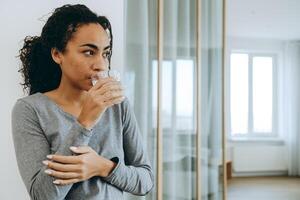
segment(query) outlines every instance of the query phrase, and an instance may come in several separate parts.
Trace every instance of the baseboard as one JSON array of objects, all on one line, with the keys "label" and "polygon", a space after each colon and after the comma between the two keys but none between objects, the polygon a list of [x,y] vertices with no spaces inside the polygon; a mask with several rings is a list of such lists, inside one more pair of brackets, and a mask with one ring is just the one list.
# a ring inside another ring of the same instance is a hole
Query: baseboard
[{"label": "baseboard", "polygon": [[288,171],[284,171],[286,170],[282,171],[271,171],[255,172],[234,172],[232,173],[232,177],[244,177],[265,176],[286,176],[288,175]]}]

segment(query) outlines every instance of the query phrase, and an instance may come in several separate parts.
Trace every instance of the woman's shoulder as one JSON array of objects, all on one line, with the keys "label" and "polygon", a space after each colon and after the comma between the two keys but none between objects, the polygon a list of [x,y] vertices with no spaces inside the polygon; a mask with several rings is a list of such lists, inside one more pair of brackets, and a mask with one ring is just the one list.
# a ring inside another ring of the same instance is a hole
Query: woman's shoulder
[{"label": "woman's shoulder", "polygon": [[52,108],[55,106],[51,104],[51,103],[43,93],[36,93],[31,95],[17,99],[13,108],[13,112],[17,111],[18,112],[28,112],[28,114],[41,113],[46,113],[50,110],[48,109],[56,110]]},{"label": "woman's shoulder", "polygon": [[[61,111],[60,110],[55,103],[50,100],[44,93],[36,93],[25,97],[19,98],[16,102],[12,110],[12,115],[15,116],[20,116],[37,119],[35,118],[38,118],[40,122],[41,121],[50,121],[54,119],[63,119],[63,117],[61,117],[67,115]],[[68,119],[73,117],[67,116],[67,117]]]},{"label": "woman's shoulder", "polygon": [[13,118],[23,117],[29,117],[35,115],[36,108],[41,104],[41,99],[40,94],[36,94],[38,93],[31,95],[17,99],[14,105],[12,110],[12,114]]},{"label": "woman's shoulder", "polygon": [[16,105],[25,105],[33,107],[38,107],[42,105],[43,104],[45,104],[45,101],[42,93],[37,93],[30,95],[17,99],[17,100],[15,104]]}]

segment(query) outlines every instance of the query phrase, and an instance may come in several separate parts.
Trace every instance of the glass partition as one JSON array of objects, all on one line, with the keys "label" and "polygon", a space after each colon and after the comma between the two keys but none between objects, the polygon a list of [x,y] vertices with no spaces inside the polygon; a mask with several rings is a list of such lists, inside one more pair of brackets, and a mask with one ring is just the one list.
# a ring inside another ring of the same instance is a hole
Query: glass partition
[{"label": "glass partition", "polygon": [[201,147],[202,163],[201,170],[202,180],[201,184],[202,190],[202,200],[218,200],[223,198],[223,177],[222,130],[222,60],[222,56],[223,50],[222,46],[223,42],[222,40],[223,36],[222,26],[223,20],[223,0],[202,0],[201,25],[201,61],[202,74],[201,81],[202,87],[201,102],[202,114],[201,112],[202,119],[201,140],[202,142]]},{"label": "glass partition", "polygon": [[[156,162],[157,148],[156,144],[157,128],[157,102],[156,98],[157,90],[157,76],[153,73],[155,69],[153,62],[157,59],[157,38],[156,34],[157,30],[157,6],[156,1],[140,0],[128,0],[125,4],[125,22],[126,26],[125,41],[125,63],[123,77],[127,97],[128,97],[132,105],[144,140],[155,176],[156,176]],[[127,193],[125,199],[132,200],[139,200],[143,199],[152,200],[156,200],[156,186],[146,197],[140,197],[128,194]]]},{"label": "glass partition", "polygon": [[[157,24],[158,14],[157,1],[147,0],[127,0],[126,5],[126,44],[124,78],[127,85],[128,96],[133,104],[150,157],[152,166],[156,174],[157,158],[157,110],[159,105],[162,111],[161,115],[163,151],[162,200],[183,200],[196,199],[196,189],[197,183],[196,174],[197,170],[196,161],[196,131],[197,103],[201,104],[201,159],[201,181],[201,196],[197,199],[214,200],[219,200],[223,199],[222,130],[222,13],[223,7],[222,0],[199,0],[202,8],[200,12],[201,26],[201,77],[198,77],[196,72],[197,62],[196,52],[197,46],[196,36],[197,24],[196,0],[163,0],[163,43],[163,58],[161,66],[162,80],[160,89],[158,86],[158,80],[157,35],[158,31]],[[129,194],[127,199],[157,199],[157,187],[145,197],[135,197]],[[201,101],[196,103],[197,78],[201,79]],[[160,106],[157,100],[158,89],[161,90],[161,99]]]}]

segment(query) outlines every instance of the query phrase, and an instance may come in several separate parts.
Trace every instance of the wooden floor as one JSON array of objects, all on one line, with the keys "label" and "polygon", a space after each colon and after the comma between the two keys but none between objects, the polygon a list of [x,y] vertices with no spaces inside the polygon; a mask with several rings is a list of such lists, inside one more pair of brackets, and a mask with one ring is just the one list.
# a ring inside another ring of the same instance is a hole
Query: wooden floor
[{"label": "wooden floor", "polygon": [[280,177],[251,177],[249,178],[233,178],[228,181],[228,200],[300,200],[300,178]]}]

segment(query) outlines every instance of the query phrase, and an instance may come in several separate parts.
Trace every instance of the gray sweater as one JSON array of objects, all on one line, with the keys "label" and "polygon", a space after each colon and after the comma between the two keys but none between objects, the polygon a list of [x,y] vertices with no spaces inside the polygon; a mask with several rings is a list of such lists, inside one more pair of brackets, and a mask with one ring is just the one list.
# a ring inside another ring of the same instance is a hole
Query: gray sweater
[{"label": "gray sweater", "polygon": [[[98,122],[91,130],[86,129],[78,123],[76,118],[72,115],[62,110],[57,104],[42,93],[37,93],[18,100],[15,105],[12,112],[12,129],[14,145],[17,159],[18,166],[21,176],[32,199],[37,200],[61,200],[65,199],[78,200],[88,200],[92,199],[103,200],[118,200],[123,199],[123,191],[138,195],[146,195],[152,188],[154,183],[152,170],[141,137],[134,114],[127,99],[124,100],[121,104],[115,105],[107,109]],[[61,186],[53,184],[54,178],[44,173],[46,167],[42,163],[48,154],[72,155],[72,153],[69,149],[70,146],[85,146],[87,145],[95,150],[99,155],[117,162],[115,169],[110,173],[108,177],[93,177],[85,181],[73,184]]]}]

